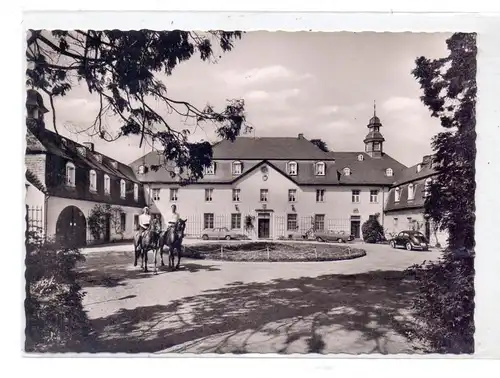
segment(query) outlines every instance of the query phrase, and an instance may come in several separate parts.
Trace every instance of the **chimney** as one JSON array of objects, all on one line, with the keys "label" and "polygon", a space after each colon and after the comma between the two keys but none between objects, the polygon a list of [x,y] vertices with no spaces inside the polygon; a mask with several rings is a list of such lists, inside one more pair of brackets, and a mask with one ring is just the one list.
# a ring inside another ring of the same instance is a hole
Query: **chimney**
[{"label": "chimney", "polygon": [[89,151],[94,152],[94,143],[90,142],[84,142],[82,143]]},{"label": "chimney", "polygon": [[298,135],[298,139],[304,139],[304,134],[303,133],[299,133]]},{"label": "chimney", "polygon": [[432,155],[425,155],[424,157],[423,155],[422,164],[425,164],[423,165],[430,163],[432,158]]}]

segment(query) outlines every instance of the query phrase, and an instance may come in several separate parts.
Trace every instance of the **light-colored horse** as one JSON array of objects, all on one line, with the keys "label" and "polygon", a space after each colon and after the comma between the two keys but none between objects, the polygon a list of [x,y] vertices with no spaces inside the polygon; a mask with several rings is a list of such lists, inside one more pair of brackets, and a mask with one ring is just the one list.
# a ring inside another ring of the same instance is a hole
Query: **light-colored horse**
[{"label": "light-colored horse", "polygon": [[182,243],[184,236],[186,224],[186,220],[180,219],[171,227],[169,227],[165,232],[161,232],[158,240],[158,244],[154,254],[154,270],[156,274],[157,270],[157,257],[158,251],[160,254],[161,266],[165,266],[163,259],[163,253],[164,247],[167,247],[169,251],[169,268],[174,268],[175,254],[174,256],[175,251],[177,255],[177,265],[175,265],[175,269],[179,269],[181,257]]}]

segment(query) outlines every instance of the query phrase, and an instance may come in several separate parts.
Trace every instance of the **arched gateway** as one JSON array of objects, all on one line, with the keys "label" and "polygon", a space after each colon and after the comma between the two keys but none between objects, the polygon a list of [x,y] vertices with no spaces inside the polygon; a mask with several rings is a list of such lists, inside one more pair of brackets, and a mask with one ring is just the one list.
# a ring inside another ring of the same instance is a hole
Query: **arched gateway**
[{"label": "arched gateway", "polygon": [[87,223],[85,216],[79,208],[74,206],[68,206],[62,210],[57,220],[56,227],[56,240],[65,246],[72,247],[80,247],[86,245]]}]

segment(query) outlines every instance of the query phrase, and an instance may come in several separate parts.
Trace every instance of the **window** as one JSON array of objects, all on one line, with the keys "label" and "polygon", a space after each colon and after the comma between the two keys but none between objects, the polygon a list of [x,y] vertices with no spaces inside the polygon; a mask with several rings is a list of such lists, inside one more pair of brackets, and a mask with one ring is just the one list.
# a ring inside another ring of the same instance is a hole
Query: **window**
[{"label": "window", "polygon": [[297,175],[297,163],[295,162],[289,162],[288,165],[288,173],[293,176]]},{"label": "window", "polygon": [[381,144],[379,142],[375,142],[373,145],[374,147],[374,151],[380,151],[381,149]]},{"label": "window", "polygon": [[288,201],[291,202],[296,202],[296,197],[297,193],[296,189],[289,189],[288,192]]},{"label": "window", "polygon": [[66,165],[66,185],[71,187],[75,187],[75,166],[73,163],[69,162]]},{"label": "window", "polygon": [[316,202],[324,202],[325,194],[325,190],[323,189],[317,189],[316,192]]},{"label": "window", "polygon": [[409,184],[408,187],[408,200],[413,200],[415,195],[415,188],[413,184]]},{"label": "window", "polygon": [[204,216],[204,229],[210,229],[214,228],[214,214],[212,213],[205,213]]},{"label": "window", "polygon": [[422,169],[422,164],[418,164],[417,167],[417,173],[419,173]]},{"label": "window", "polygon": [[364,160],[364,156],[361,154],[359,154],[358,157],[358,161],[363,161]]},{"label": "window", "polygon": [[145,172],[145,167],[146,166],[143,165],[139,166],[138,171],[139,174],[144,174]]},{"label": "window", "polygon": [[433,179],[429,178],[425,180],[424,193],[424,197],[426,197],[430,196],[430,192],[432,181],[432,180]]},{"label": "window", "polygon": [[170,201],[174,201],[174,202],[178,200],[178,188],[171,188],[170,191],[170,197],[169,195]]},{"label": "window", "polygon": [[96,192],[97,190],[97,175],[95,170],[90,170],[89,177],[89,187],[90,191]]},{"label": "window", "polygon": [[325,221],[325,215],[323,214],[316,214],[314,218],[314,230],[317,231],[324,231]]},{"label": "window", "polygon": [[215,164],[213,161],[210,166],[205,168],[205,174],[208,175],[214,175],[215,173]]},{"label": "window", "polygon": [[343,172],[345,176],[350,176],[351,172],[350,168],[347,167],[343,169]]},{"label": "window", "polygon": [[122,180],[124,179],[120,180],[120,197],[122,198],[126,198],[126,184],[124,180]]},{"label": "window", "polygon": [[297,214],[287,214],[287,231],[295,231],[298,229],[297,218]]},{"label": "window", "polygon": [[260,202],[267,202],[268,200],[268,189],[261,189],[260,192]]},{"label": "window", "polygon": [[359,203],[360,201],[360,190],[352,190],[352,203]]},{"label": "window", "polygon": [[134,230],[137,230],[139,226],[139,216],[138,214],[134,214]]},{"label": "window", "polygon": [[395,202],[399,202],[400,200],[400,189],[399,187],[395,189]]},{"label": "window", "polygon": [[392,168],[387,168],[386,171],[386,176],[391,177],[393,176],[393,172]]},{"label": "window", "polygon": [[151,190],[152,194],[152,199],[155,201],[159,201],[160,199],[160,189],[158,188],[154,188]]},{"label": "window", "polygon": [[134,200],[137,201],[138,201],[139,195],[139,188],[138,184],[134,184]]},{"label": "window", "polygon": [[232,192],[232,201],[235,202],[239,202],[240,200],[240,194],[241,190],[239,189],[233,189]]},{"label": "window", "polygon": [[238,175],[242,173],[242,163],[238,161],[234,162],[233,161],[232,168],[232,174],[234,175]]},{"label": "window", "polygon": [[111,194],[110,191],[111,185],[110,181],[110,177],[106,174],[104,176],[104,191],[106,195],[110,195]]},{"label": "window", "polygon": [[213,189],[211,188],[207,188],[209,189],[205,189],[205,201],[208,202],[212,202],[213,196]]},{"label": "window", "polygon": [[126,230],[126,213],[123,213],[123,211],[120,215],[120,227],[122,232],[125,232]]},{"label": "window", "polygon": [[317,175],[321,176],[325,175],[325,163],[323,162],[317,162],[315,166],[315,175]]},{"label": "window", "polygon": [[377,190],[370,190],[370,203],[378,203],[378,197],[379,191]]},{"label": "window", "polygon": [[235,213],[231,214],[231,229],[241,229],[241,214],[239,213]]}]

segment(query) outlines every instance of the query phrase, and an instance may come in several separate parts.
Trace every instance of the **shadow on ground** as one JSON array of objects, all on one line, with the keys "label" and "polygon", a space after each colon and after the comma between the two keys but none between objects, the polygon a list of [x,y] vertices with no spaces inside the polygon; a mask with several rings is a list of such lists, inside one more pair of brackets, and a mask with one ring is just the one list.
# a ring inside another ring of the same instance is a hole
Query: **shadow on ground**
[{"label": "shadow on ground", "polygon": [[394,338],[405,339],[402,335],[413,325],[406,312],[415,289],[413,280],[396,271],[375,271],[367,273],[352,275],[326,275],[314,278],[278,279],[263,283],[246,283],[236,282],[218,290],[207,290],[203,294],[175,301],[166,306],[158,305],[121,310],[113,315],[93,320],[93,326],[99,337],[97,344],[87,346],[87,352],[107,352],[150,353],[162,351],[184,352],[239,353],[255,352],[302,353],[409,353],[417,351],[413,346],[409,351],[394,347]]},{"label": "shadow on ground", "polygon": [[[141,262],[140,258],[136,267],[133,266],[134,257],[133,252],[116,252],[105,254],[95,254],[86,256],[86,261],[80,265],[78,271],[82,286],[87,287],[95,287],[99,286],[111,288],[119,286],[125,286],[127,282],[133,279],[147,279],[153,275],[154,262],[152,252],[149,253],[148,268],[150,272],[144,273],[140,267]],[[174,273],[177,271],[186,271],[194,273],[204,270],[207,271],[216,271],[221,270],[213,265],[203,265],[191,262],[183,259],[179,270],[172,270],[165,266],[160,266],[158,261],[158,271],[161,273]],[[167,255],[164,255],[164,262],[168,265]]]}]

